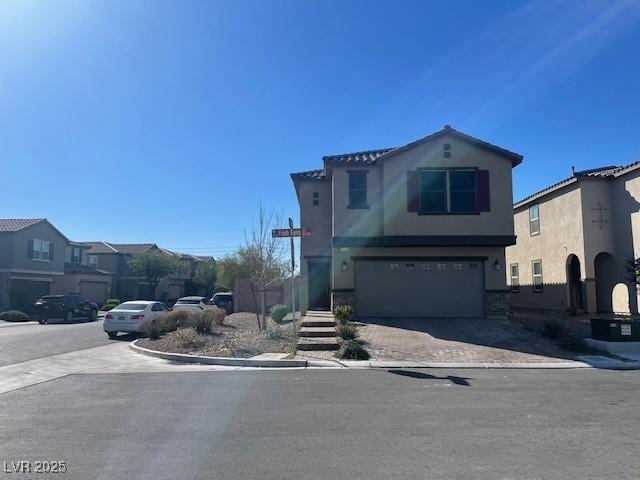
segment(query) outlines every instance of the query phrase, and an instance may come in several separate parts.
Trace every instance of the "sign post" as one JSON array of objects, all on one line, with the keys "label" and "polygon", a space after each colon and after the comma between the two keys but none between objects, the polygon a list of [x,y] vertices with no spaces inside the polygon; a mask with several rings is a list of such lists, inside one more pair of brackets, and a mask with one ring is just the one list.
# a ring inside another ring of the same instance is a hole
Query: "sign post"
[{"label": "sign post", "polygon": [[294,237],[306,237],[311,236],[311,230],[308,228],[294,228],[293,223],[293,219],[288,218],[289,228],[285,229],[272,229],[272,238],[290,238],[291,260],[291,278],[292,312],[294,325],[295,327],[296,316],[295,293],[295,264],[294,241]]},{"label": "sign post", "polygon": [[291,295],[292,311],[293,325],[295,330],[296,314],[295,289],[295,257],[294,250],[293,223],[293,219],[289,216],[289,226],[291,233],[290,239],[291,259]]}]

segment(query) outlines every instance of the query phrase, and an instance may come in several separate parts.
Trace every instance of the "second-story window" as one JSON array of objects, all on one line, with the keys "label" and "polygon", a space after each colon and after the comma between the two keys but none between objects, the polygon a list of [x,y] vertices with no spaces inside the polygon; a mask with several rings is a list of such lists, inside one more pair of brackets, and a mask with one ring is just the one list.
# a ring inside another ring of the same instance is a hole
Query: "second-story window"
[{"label": "second-story window", "polygon": [[420,212],[424,214],[463,213],[474,213],[478,212],[476,185],[476,170],[421,170],[420,185]]},{"label": "second-story window", "polygon": [[43,240],[39,239],[33,239],[32,242],[31,258],[34,260],[45,261],[49,261],[52,259],[51,250],[52,245],[50,241]]},{"label": "second-story window", "polygon": [[534,204],[529,207],[529,217],[530,231],[530,235],[536,235],[540,233],[539,204]]},{"label": "second-story window", "polygon": [[80,247],[72,247],[71,252],[71,262],[74,263],[81,263],[81,259],[82,251]]},{"label": "second-story window", "polygon": [[96,268],[97,268],[98,262],[98,256],[96,255],[89,255],[88,258],[88,263],[91,267]]},{"label": "second-story window", "polygon": [[349,178],[349,201],[348,208],[357,209],[364,208],[368,208],[367,201],[367,171],[360,171],[357,170],[348,172]]}]

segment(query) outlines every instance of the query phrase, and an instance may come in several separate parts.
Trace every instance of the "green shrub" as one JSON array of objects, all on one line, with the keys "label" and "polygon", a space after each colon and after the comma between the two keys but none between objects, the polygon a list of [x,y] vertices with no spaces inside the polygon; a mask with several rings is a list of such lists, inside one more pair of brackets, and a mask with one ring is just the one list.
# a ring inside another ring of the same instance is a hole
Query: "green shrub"
[{"label": "green shrub", "polygon": [[577,335],[570,332],[565,332],[557,341],[558,345],[563,349],[577,353],[593,353],[595,350],[587,344],[583,338]]},{"label": "green shrub", "polygon": [[555,320],[545,320],[542,327],[541,335],[552,340],[557,340],[563,336],[567,333],[565,328],[562,324]]},{"label": "green shrub", "polygon": [[187,348],[198,348],[202,347],[205,343],[205,339],[193,328],[182,328],[176,331],[176,340],[179,347],[184,349]]},{"label": "green shrub", "polygon": [[341,324],[337,326],[336,331],[337,335],[346,341],[349,340],[353,340],[357,339],[358,335],[358,330],[356,326],[352,323],[347,323],[345,324]]},{"label": "green shrub", "polygon": [[275,305],[271,307],[271,316],[274,321],[279,324],[283,322],[285,317],[289,314],[291,310],[288,306],[284,305]]},{"label": "green shrub", "polygon": [[119,305],[113,304],[104,304],[100,309],[100,310],[105,311],[109,311],[113,309]]},{"label": "green shrub", "polygon": [[144,335],[148,337],[151,340],[158,340],[162,333],[161,328],[157,320],[153,320],[148,322],[144,325],[143,331]]},{"label": "green shrub", "polygon": [[25,321],[30,318],[24,313],[18,310],[7,310],[9,311],[0,312],[0,320],[15,321]]},{"label": "green shrub", "polygon": [[367,360],[371,357],[368,352],[360,343],[355,340],[348,340],[343,342],[340,348],[337,352],[335,356],[342,359],[361,360]]},{"label": "green shrub", "polygon": [[219,326],[224,324],[225,316],[226,318],[226,313],[224,309],[219,308],[215,306],[210,306],[205,309],[203,313],[212,319],[212,321],[214,324]]},{"label": "green shrub", "polygon": [[189,319],[186,323],[188,326],[188,328],[193,328],[197,333],[201,334],[210,333],[212,328],[213,320],[213,316],[204,311],[192,313]]},{"label": "green shrub", "polygon": [[108,300],[104,303],[106,304],[113,305],[118,305],[122,302],[118,299],[113,299],[114,298],[110,299],[106,299]]},{"label": "green shrub", "polygon": [[277,326],[275,327],[267,328],[262,332],[265,337],[269,339],[276,340],[281,339],[285,337],[284,333],[281,327]]},{"label": "green shrub", "polygon": [[345,305],[341,305],[343,306],[338,306],[334,308],[334,315],[337,321],[341,324],[345,324],[352,320],[353,314],[353,310],[351,306]]}]

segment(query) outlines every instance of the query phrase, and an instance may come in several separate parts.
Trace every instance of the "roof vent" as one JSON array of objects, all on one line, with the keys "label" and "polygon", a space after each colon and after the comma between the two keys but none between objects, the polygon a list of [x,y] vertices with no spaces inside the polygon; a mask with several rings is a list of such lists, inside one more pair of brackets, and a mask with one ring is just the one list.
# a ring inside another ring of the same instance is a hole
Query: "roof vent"
[{"label": "roof vent", "polygon": [[571,166],[572,176],[575,176],[576,172],[575,170],[575,166]]}]

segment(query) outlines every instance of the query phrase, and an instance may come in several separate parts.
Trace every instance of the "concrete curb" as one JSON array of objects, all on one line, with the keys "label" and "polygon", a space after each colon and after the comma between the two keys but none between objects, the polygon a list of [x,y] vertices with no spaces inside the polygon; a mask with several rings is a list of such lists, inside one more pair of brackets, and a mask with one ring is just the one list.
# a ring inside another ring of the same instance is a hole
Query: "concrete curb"
[{"label": "concrete curb", "polygon": [[389,361],[317,360],[279,360],[235,358],[229,357],[213,357],[164,352],[148,349],[137,345],[138,339],[130,343],[129,347],[136,353],[177,362],[227,366],[273,368],[313,368],[380,369],[401,368],[444,369],[541,369],[598,369],[621,370],[640,370],[640,362],[627,362],[611,359],[588,362],[582,361],[549,362],[529,363],[462,363],[399,361]]},{"label": "concrete curb", "polygon": [[137,345],[138,339],[131,342],[128,346],[135,352],[145,355],[168,360],[189,363],[198,363],[212,365],[216,365],[246,367],[282,368],[307,367],[307,361],[303,360],[283,360],[251,359],[227,357],[214,357],[162,352],[145,348]]}]

